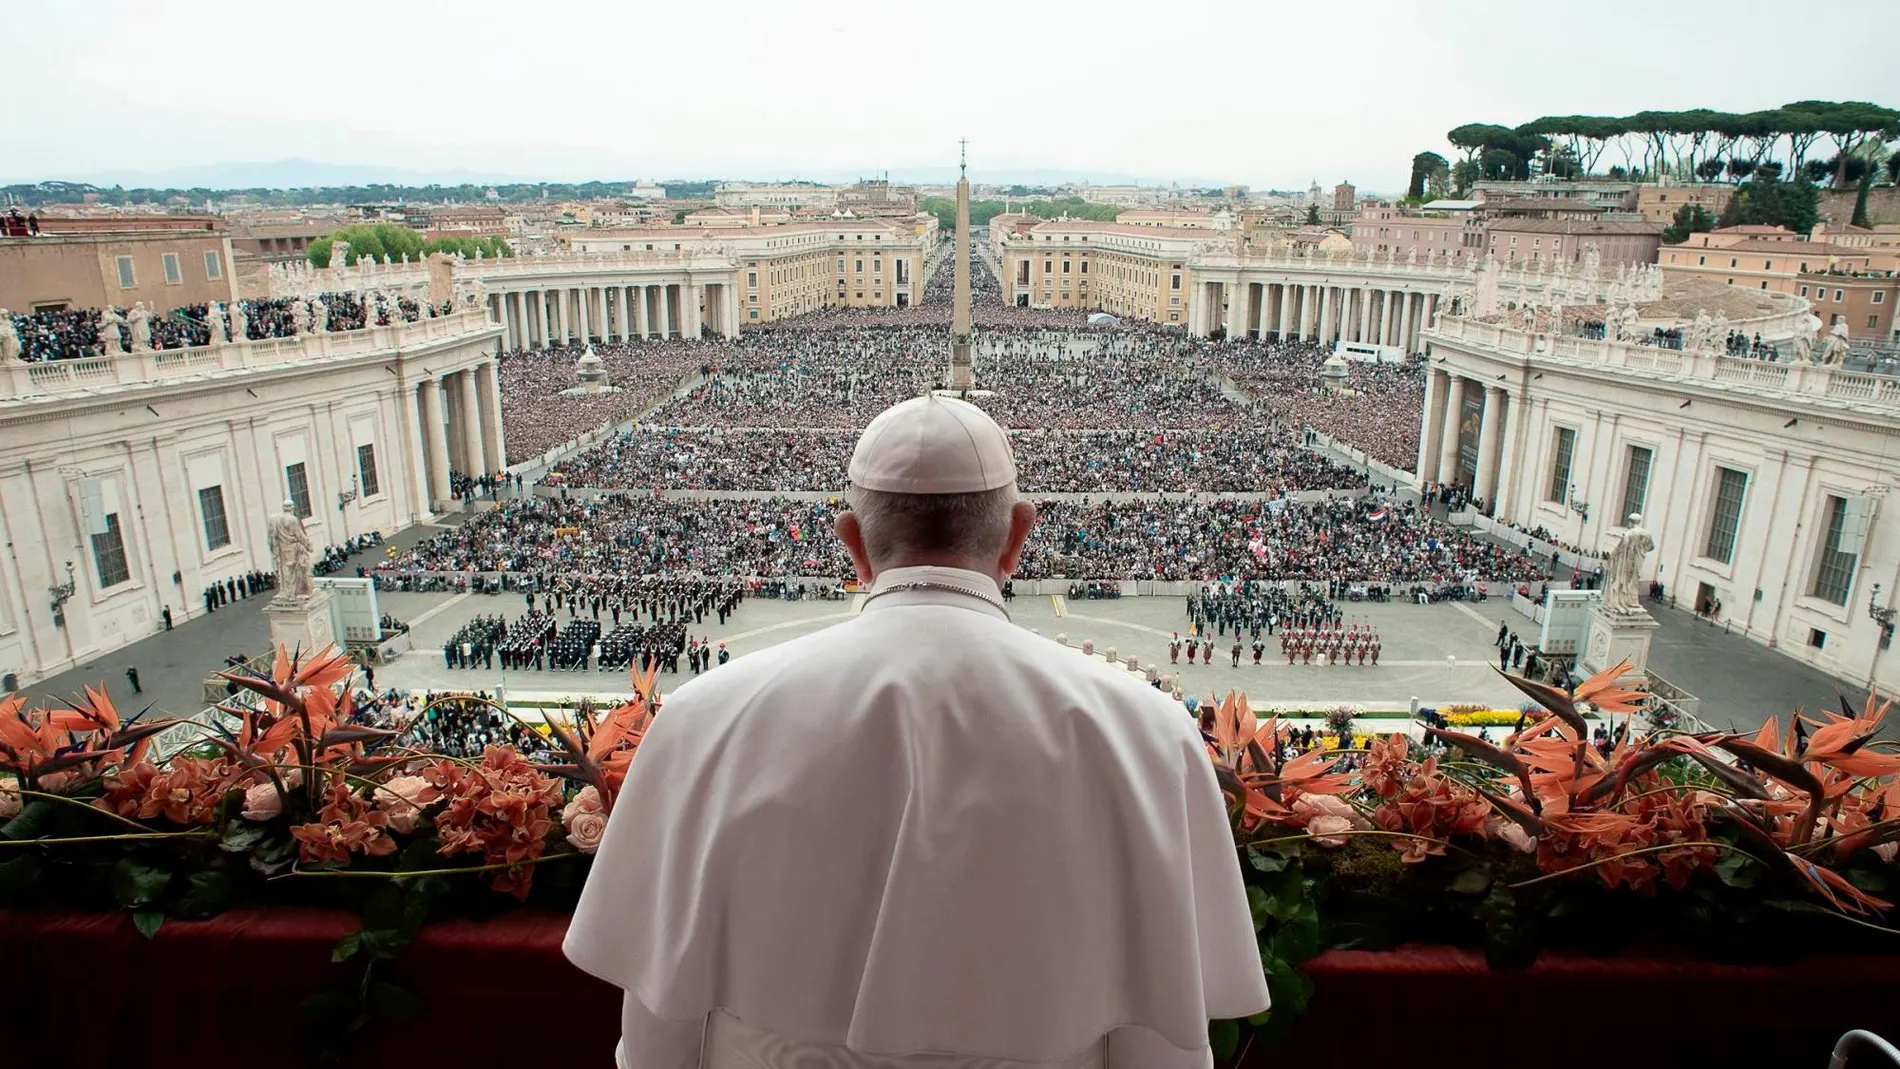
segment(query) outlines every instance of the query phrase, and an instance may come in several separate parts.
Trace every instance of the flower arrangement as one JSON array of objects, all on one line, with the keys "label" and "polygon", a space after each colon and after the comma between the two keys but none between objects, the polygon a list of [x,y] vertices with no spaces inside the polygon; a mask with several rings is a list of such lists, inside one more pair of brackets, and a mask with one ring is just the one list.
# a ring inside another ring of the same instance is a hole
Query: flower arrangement
[{"label": "flower arrangement", "polygon": [[1528,715],[1532,721],[1541,719],[1542,714],[1526,714],[1517,710],[1489,709],[1478,707],[1445,714],[1445,720],[1454,727],[1492,727],[1496,726],[1513,727]]},{"label": "flower arrangement", "polygon": [[1232,693],[1200,718],[1208,753],[1227,801],[1275,1006],[1247,1022],[1214,1022],[1216,1055],[1229,1057],[1246,1030],[1254,1043],[1271,1042],[1301,1015],[1312,988],[1297,965],[1326,947],[1375,948],[1409,940],[1481,942],[1494,968],[1526,965],[1545,944],[1642,931],[1695,942],[1712,954],[1773,956],[1900,935],[1875,919],[1891,905],[1879,895],[1900,887],[1900,760],[1893,740],[1874,739],[1889,705],[1791,719],[1786,731],[1773,719],[1754,735],[1625,732],[1607,754],[1592,745],[1580,705],[1628,717],[1644,694],[1619,685],[1626,663],[1566,690],[1507,675],[1543,714],[1498,746],[1460,732],[1428,729],[1425,746],[1396,734],[1372,740],[1360,755],[1321,750],[1295,755],[1276,720],[1257,721],[1243,694]]},{"label": "flower arrangement", "polygon": [[[1593,746],[1580,708],[1629,717],[1642,693],[1620,685],[1621,665],[1568,690],[1507,676],[1537,710],[1527,726],[1496,745],[1458,731],[1427,730],[1427,742],[1350,731],[1356,708],[1328,710],[1331,738],[1301,754],[1275,717],[1261,722],[1238,692],[1196,711],[1214,773],[1226,799],[1275,1008],[1247,1022],[1214,1022],[1214,1043],[1224,1058],[1249,1030],[1260,1043],[1293,1026],[1312,990],[1299,964],[1328,947],[1373,949],[1411,940],[1481,943],[1495,968],[1526,965],[1546,944],[1637,932],[1663,933],[1725,956],[1784,954],[1900,938],[1880,921],[1900,883],[1900,742],[1875,738],[1887,705],[1770,722],[1753,735],[1620,732],[1608,752]],[[601,713],[586,706],[547,721],[561,761],[539,766],[503,746],[470,761],[403,747],[396,732],[356,724],[347,658],[326,649],[305,658],[279,652],[269,672],[226,675],[255,700],[224,706],[234,719],[185,751],[156,759],[152,738],[177,723],[122,716],[98,690],[56,709],[29,709],[20,697],[0,698],[0,908],[124,909],[148,936],[169,918],[202,919],[240,902],[325,904],[357,910],[364,926],[338,943],[334,958],[361,966],[361,983],[318,997],[313,1033],[343,1039],[403,998],[377,971],[431,919],[479,914],[523,902],[570,909],[645,735],[662,706],[653,671],[634,675],[632,701]]]},{"label": "flower arrangement", "polygon": [[[256,700],[222,705],[235,720],[230,730],[207,729],[202,742],[160,761],[149,752],[153,736],[180,722],[122,718],[104,693],[90,690],[64,710],[28,710],[17,696],[0,704],[0,907],[46,904],[130,910],[139,931],[152,936],[169,917],[205,918],[239,902],[337,904],[362,912],[365,927],[338,945],[337,961],[362,955],[366,971],[391,956],[430,918],[494,909],[482,901],[536,901],[552,908],[570,908],[634,754],[661,703],[652,671],[633,675],[634,700],[600,715],[584,706],[572,718],[547,722],[567,759],[560,765],[537,767],[508,747],[490,747],[477,762],[397,746],[397,731],[355,724],[351,660],[331,648],[300,658],[279,649],[269,674],[224,674]],[[332,1005],[344,1019],[399,999],[365,977],[362,1004]],[[535,874],[552,862],[574,862],[567,877],[545,885]]]}]

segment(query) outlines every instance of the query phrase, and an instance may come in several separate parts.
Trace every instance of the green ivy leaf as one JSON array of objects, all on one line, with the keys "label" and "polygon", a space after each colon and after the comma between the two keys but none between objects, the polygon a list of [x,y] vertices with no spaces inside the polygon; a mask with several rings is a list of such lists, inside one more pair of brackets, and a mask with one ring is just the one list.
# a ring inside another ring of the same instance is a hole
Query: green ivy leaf
[{"label": "green ivy leaf", "polygon": [[215,916],[227,909],[235,893],[235,886],[229,876],[219,871],[200,871],[192,874],[187,881],[185,893],[179,898],[173,911],[175,915],[187,919],[204,919]]},{"label": "green ivy leaf", "polygon": [[0,907],[22,907],[34,904],[39,901],[44,889],[41,883],[42,870],[39,858],[31,853],[24,853],[0,863]]},{"label": "green ivy leaf", "polygon": [[376,982],[369,985],[367,993],[368,1004],[374,1013],[399,1021],[413,1019],[424,1010],[424,1001],[411,991],[392,983]]},{"label": "green ivy leaf", "polygon": [[170,870],[146,863],[129,856],[121,859],[113,869],[112,880],[113,893],[118,905],[128,909],[136,909],[151,905],[159,900],[171,878]]},{"label": "green ivy leaf", "polygon": [[1292,964],[1275,956],[1266,962],[1266,971],[1269,993],[1273,1003],[1272,1009],[1276,1017],[1295,1018],[1304,1015],[1312,992],[1312,981]]},{"label": "green ivy leaf", "polygon": [[1239,1047],[1239,1027],[1237,1022],[1232,1020],[1215,1020],[1209,1022],[1209,1036],[1211,1049],[1215,1058],[1223,1060],[1231,1058]]},{"label": "green ivy leaf", "polygon": [[44,799],[34,799],[26,804],[17,815],[0,827],[0,838],[11,840],[25,840],[38,838],[49,834],[51,824],[56,814],[57,803]]},{"label": "green ivy leaf", "polygon": [[1448,885],[1447,889],[1452,893],[1476,895],[1484,893],[1490,885],[1491,880],[1489,872],[1480,867],[1473,867],[1461,871]]},{"label": "green ivy leaf", "polygon": [[1714,867],[1716,874],[1727,886],[1738,889],[1747,889],[1757,887],[1762,873],[1762,866],[1749,857],[1734,853],[1725,853],[1724,857],[1717,861]]},{"label": "green ivy leaf", "polygon": [[233,853],[247,853],[264,841],[268,833],[265,827],[239,820],[231,822],[220,844],[222,850]]},{"label": "green ivy leaf", "polygon": [[1291,860],[1283,855],[1263,852],[1253,848],[1248,848],[1247,852],[1249,861],[1253,868],[1264,873],[1277,873],[1285,869]]},{"label": "green ivy leaf", "polygon": [[352,932],[340,938],[333,948],[331,958],[332,962],[343,962],[356,954],[361,948],[361,932]]},{"label": "green ivy leaf", "polygon": [[132,920],[135,928],[143,936],[148,939],[155,937],[164,922],[165,916],[161,910],[153,909],[142,909],[132,912]]},{"label": "green ivy leaf", "polygon": [[1307,960],[1318,954],[1321,944],[1319,919],[1311,902],[1303,904],[1301,910],[1286,921],[1272,937],[1271,952],[1273,956],[1296,964]]}]

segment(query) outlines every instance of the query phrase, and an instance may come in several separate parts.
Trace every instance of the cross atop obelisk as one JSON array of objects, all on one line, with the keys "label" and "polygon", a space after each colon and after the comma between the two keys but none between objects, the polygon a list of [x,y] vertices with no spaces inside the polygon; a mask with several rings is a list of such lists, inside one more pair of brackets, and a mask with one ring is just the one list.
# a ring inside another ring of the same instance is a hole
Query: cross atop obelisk
[{"label": "cross atop obelisk", "polygon": [[967,139],[960,139],[959,180],[956,193],[956,231],[954,241],[954,300],[952,334],[952,355],[949,386],[952,390],[963,391],[974,387],[971,362],[972,328],[971,316],[969,186],[967,178]]}]

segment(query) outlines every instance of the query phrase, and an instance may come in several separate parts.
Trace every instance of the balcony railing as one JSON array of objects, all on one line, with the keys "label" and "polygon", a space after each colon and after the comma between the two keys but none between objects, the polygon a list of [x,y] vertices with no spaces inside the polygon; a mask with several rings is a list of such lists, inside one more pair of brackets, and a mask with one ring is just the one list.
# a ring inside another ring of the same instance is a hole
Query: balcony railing
[{"label": "balcony railing", "polygon": [[42,362],[15,361],[0,368],[0,398],[17,398],[201,376],[208,373],[330,359],[417,347],[426,343],[496,329],[485,310],[471,310],[395,325],[176,349],[144,351],[79,359]]}]

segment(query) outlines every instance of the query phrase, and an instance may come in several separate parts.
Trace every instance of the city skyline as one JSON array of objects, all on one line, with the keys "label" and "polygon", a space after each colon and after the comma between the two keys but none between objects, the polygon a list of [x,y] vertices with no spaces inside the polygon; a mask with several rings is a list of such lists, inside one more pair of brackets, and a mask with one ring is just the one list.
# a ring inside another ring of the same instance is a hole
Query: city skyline
[{"label": "city skyline", "polygon": [[[1085,15],[974,4],[951,25],[867,4],[737,6],[739,32],[717,35],[688,11],[639,12],[578,0],[540,4],[534,19],[551,36],[499,34],[506,50],[487,48],[488,31],[521,23],[519,12],[480,0],[466,5],[336,3],[314,24],[297,9],[253,9],[222,0],[191,0],[154,11],[117,0],[94,0],[18,15],[15,30],[37,46],[0,74],[7,99],[36,101],[0,126],[1,182],[33,182],[289,160],[349,168],[565,181],[683,177],[770,179],[949,169],[958,136],[972,139],[974,180],[1039,171],[1296,190],[1348,180],[1367,190],[1400,191],[1414,151],[1450,152],[1443,132],[1468,121],[1514,124],[1547,114],[1616,114],[1691,106],[1743,111],[1811,98],[1883,101],[1880,43],[1900,18],[1879,2],[1838,4],[1836,14],[1870,32],[1838,35],[1839,17],[1822,26],[1749,17],[1746,4],[1678,3],[1662,9],[1616,0],[1591,10],[1599,26],[1629,25],[1639,47],[1615,48],[1563,16],[1471,0],[1438,5],[1370,4],[1351,22],[1306,9],[1177,16],[1162,24],[1123,16],[1133,5],[1092,5]],[[185,73],[155,77],[149,65],[99,61],[140,52],[198,57]],[[1718,85],[1708,72],[1740,62],[1748,79]],[[1131,70],[1152,79],[1151,93],[1122,88]],[[1827,63],[1786,63],[1789,56],[1827,56]],[[335,27],[361,27],[363,43]]]}]

